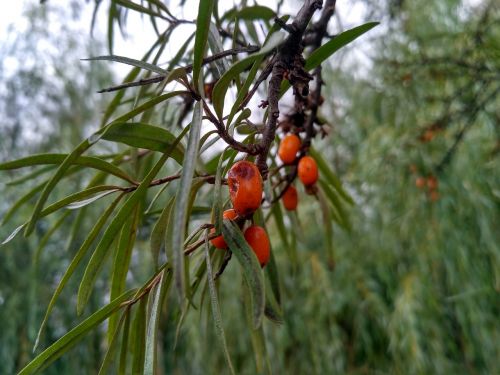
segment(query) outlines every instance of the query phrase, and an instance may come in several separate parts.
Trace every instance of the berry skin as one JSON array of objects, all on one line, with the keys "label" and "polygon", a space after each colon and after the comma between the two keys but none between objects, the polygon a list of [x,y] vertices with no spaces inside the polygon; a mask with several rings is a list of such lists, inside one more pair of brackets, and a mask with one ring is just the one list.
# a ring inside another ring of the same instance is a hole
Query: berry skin
[{"label": "berry skin", "polygon": [[260,207],[262,199],[263,187],[261,174],[256,166],[252,162],[246,161],[239,161],[233,165],[229,171],[227,180],[229,188],[230,198],[234,209],[239,216],[245,217],[251,214]]},{"label": "berry skin", "polygon": [[297,135],[293,134],[287,134],[283,139],[280,144],[278,151],[278,155],[284,164],[291,164],[295,161],[297,152],[298,152],[301,146],[301,140]]},{"label": "berry skin", "polygon": [[319,176],[317,164],[313,158],[309,156],[305,156],[300,159],[298,166],[298,177],[306,187],[312,185],[317,181]]},{"label": "berry skin", "polygon": [[416,187],[421,189],[425,187],[426,183],[426,179],[423,177],[418,177],[415,181],[415,183]]},{"label": "berry skin", "polygon": [[269,260],[270,256],[270,242],[266,232],[262,227],[256,225],[252,225],[246,229],[244,235],[245,239],[256,255],[262,267],[266,265]]},{"label": "berry skin", "polygon": [[287,210],[292,211],[296,210],[298,203],[298,196],[296,188],[292,185],[290,185],[286,190],[282,197],[283,202],[284,206]]},{"label": "berry skin", "polygon": [[[221,235],[217,237],[216,237],[211,240],[212,245],[216,248],[219,249],[227,249],[228,247],[222,235]],[[223,212],[223,218],[225,219],[234,220],[237,216],[237,215],[234,209],[228,209]],[[211,233],[215,232],[215,228],[212,228]]]}]

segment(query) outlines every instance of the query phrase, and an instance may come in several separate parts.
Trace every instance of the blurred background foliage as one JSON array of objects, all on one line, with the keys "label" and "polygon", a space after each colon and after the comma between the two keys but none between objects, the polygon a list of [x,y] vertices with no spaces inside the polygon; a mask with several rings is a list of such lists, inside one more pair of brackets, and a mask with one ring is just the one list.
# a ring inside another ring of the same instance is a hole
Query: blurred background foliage
[{"label": "blurred background foliage", "polygon": [[[334,263],[329,260],[319,204],[304,194],[296,217],[287,217],[288,241],[297,244],[296,258],[291,260],[274,226],[268,226],[282,279],[285,322],[281,326],[266,322],[265,335],[270,368],[277,374],[500,374],[500,298],[500,162],[500,8],[495,1],[357,1],[365,7],[367,19],[383,21],[375,35],[369,35],[336,56],[324,74],[326,83],[323,116],[330,125],[330,135],[317,145],[357,201],[351,209],[351,231],[333,227]],[[37,151],[66,151],[100,122],[101,97],[94,92],[110,84],[112,74],[105,65],[75,63],[82,57],[99,54],[105,48],[89,36],[88,27],[73,30],[60,21],[60,32],[47,32],[46,24],[68,16],[78,18],[78,4],[67,10],[55,6],[31,8],[26,14],[30,27],[20,35],[12,31],[0,47],[0,61],[14,58],[24,62],[13,72],[0,63],[0,157],[2,162]],[[78,242],[79,232],[68,236],[71,220],[64,220],[43,251],[37,249],[55,219],[45,220],[38,225],[35,237],[14,239],[15,244],[0,250],[0,374],[12,374],[34,356],[30,351],[47,303]],[[161,324],[162,339],[161,362],[164,373],[186,374],[225,373],[226,364],[216,338],[209,306],[188,314],[177,335],[180,311],[173,300]],[[220,300],[228,346],[238,374],[255,374],[256,368],[238,290],[241,280],[238,267],[228,267],[219,281]],[[96,331],[44,372],[50,374],[96,372],[104,355],[104,331]],[[42,347],[54,341],[78,321],[75,312],[76,282],[66,288],[49,323]],[[0,213],[3,217],[21,189],[2,174]],[[4,239],[21,220],[0,227],[0,233]],[[96,307],[105,295],[104,283],[92,296]],[[363,46],[363,59],[348,58],[352,50]],[[78,175],[67,182],[79,186],[86,175]],[[141,280],[140,259],[134,259],[136,275]],[[90,226],[84,215],[78,215],[82,229]],[[146,246],[139,233],[138,247]],[[29,204],[21,214],[29,215]],[[419,177],[426,185],[417,187]]]}]

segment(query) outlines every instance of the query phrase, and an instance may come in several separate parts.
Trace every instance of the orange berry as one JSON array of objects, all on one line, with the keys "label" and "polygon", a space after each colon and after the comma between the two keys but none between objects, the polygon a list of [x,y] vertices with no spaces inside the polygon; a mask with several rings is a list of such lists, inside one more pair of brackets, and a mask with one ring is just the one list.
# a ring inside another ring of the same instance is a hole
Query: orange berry
[{"label": "orange berry", "polygon": [[440,197],[440,195],[438,191],[434,190],[432,190],[429,194],[430,200],[433,202],[437,201]]},{"label": "orange berry", "polygon": [[286,190],[282,197],[283,203],[286,209],[290,211],[296,210],[298,203],[298,196],[296,188],[292,185],[290,185]]},{"label": "orange berry", "polygon": [[301,146],[301,141],[299,137],[295,134],[287,134],[283,139],[280,144],[278,151],[278,155],[284,164],[290,164],[294,162],[296,158],[296,155],[299,150]]},{"label": "orange berry", "polygon": [[270,242],[266,232],[262,227],[256,225],[252,225],[246,229],[244,235],[245,239],[256,255],[262,267],[266,265],[269,260],[270,256]]},{"label": "orange berry", "polygon": [[434,190],[438,188],[438,181],[436,177],[431,175],[427,179],[427,185],[429,189]]},{"label": "orange berry", "polygon": [[305,186],[313,185],[317,181],[319,176],[317,164],[313,158],[309,156],[305,156],[300,159],[298,166],[298,176]]},{"label": "orange berry", "polygon": [[231,199],[233,207],[238,215],[244,217],[252,213],[261,206],[263,187],[261,174],[256,166],[252,162],[246,161],[239,161],[233,165],[229,171],[227,180]]},{"label": "orange berry", "polygon": [[[217,248],[220,249],[227,249],[228,246],[225,241],[222,235],[216,237],[211,240],[212,245]],[[223,212],[223,218],[225,219],[234,220],[237,216],[237,215],[234,209],[228,209]],[[215,228],[212,228],[211,233],[215,232]]]},{"label": "orange berry", "polygon": [[423,177],[418,177],[415,182],[416,187],[420,188],[421,189],[425,187],[426,183],[426,179]]}]

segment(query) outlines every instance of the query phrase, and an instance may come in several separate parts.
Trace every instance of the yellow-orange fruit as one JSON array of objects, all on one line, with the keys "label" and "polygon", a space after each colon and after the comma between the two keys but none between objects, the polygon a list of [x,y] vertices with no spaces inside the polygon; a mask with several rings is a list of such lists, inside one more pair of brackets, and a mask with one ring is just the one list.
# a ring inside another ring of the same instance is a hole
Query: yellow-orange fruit
[{"label": "yellow-orange fruit", "polygon": [[[228,247],[222,235],[221,235],[217,237],[216,237],[211,240],[212,245],[217,248],[220,249],[227,249]],[[234,209],[228,209],[223,212],[223,218],[225,219],[234,220],[237,216],[237,215]],[[211,233],[215,232],[215,228],[212,228]]]},{"label": "yellow-orange fruit", "polygon": [[246,161],[239,161],[233,165],[229,171],[227,180],[229,188],[231,202],[237,214],[244,217],[252,213],[261,206],[263,187],[261,174],[256,166],[252,162]]},{"label": "yellow-orange fruit", "polygon": [[287,210],[291,211],[296,210],[298,203],[298,196],[296,188],[292,185],[290,185],[286,190],[282,197],[282,200],[284,205]]},{"label": "yellow-orange fruit", "polygon": [[298,166],[298,177],[306,187],[312,185],[317,181],[319,176],[317,164],[313,158],[309,156],[305,156],[300,159]]},{"label": "yellow-orange fruit", "polygon": [[415,183],[416,187],[420,188],[420,189],[425,187],[426,183],[426,179],[423,177],[418,177],[415,181]]},{"label": "yellow-orange fruit", "polygon": [[295,161],[297,152],[300,150],[301,142],[300,138],[294,134],[287,134],[283,139],[280,144],[278,151],[278,155],[284,164],[290,164]]},{"label": "yellow-orange fruit", "polygon": [[244,235],[245,239],[256,255],[262,267],[266,265],[269,260],[270,256],[270,242],[266,232],[262,227],[256,225],[252,225],[246,229]]}]

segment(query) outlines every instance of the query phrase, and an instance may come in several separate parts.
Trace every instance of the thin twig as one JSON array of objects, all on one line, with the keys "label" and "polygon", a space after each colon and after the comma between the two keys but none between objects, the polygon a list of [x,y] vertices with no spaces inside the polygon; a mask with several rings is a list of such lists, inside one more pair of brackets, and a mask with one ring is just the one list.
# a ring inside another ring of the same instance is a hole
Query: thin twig
[{"label": "thin twig", "polygon": [[[163,75],[163,74],[149,78],[143,79],[136,81],[130,82],[115,86],[99,90],[98,93],[111,92],[132,87],[148,85],[162,82],[166,78],[167,74]],[[221,52],[208,57],[204,58],[202,64],[204,65],[208,64],[217,60],[231,55],[235,55],[241,53],[250,53],[258,51],[260,47],[251,45],[251,46],[242,47],[238,47]],[[180,68],[185,68],[186,73],[190,73],[194,65],[190,64]]]},{"label": "thin twig", "polygon": [[294,20],[287,28],[289,34],[280,48],[275,58],[275,62],[272,69],[272,75],[269,83],[267,100],[269,104],[267,121],[260,144],[261,149],[256,162],[263,177],[267,179],[268,169],[266,160],[276,133],[277,122],[279,115],[279,102],[281,83],[287,70],[294,68],[293,64],[301,60],[302,48],[301,42],[307,26],[316,10],[321,9],[322,5],[322,1],[318,0],[306,0],[302,6]]}]

